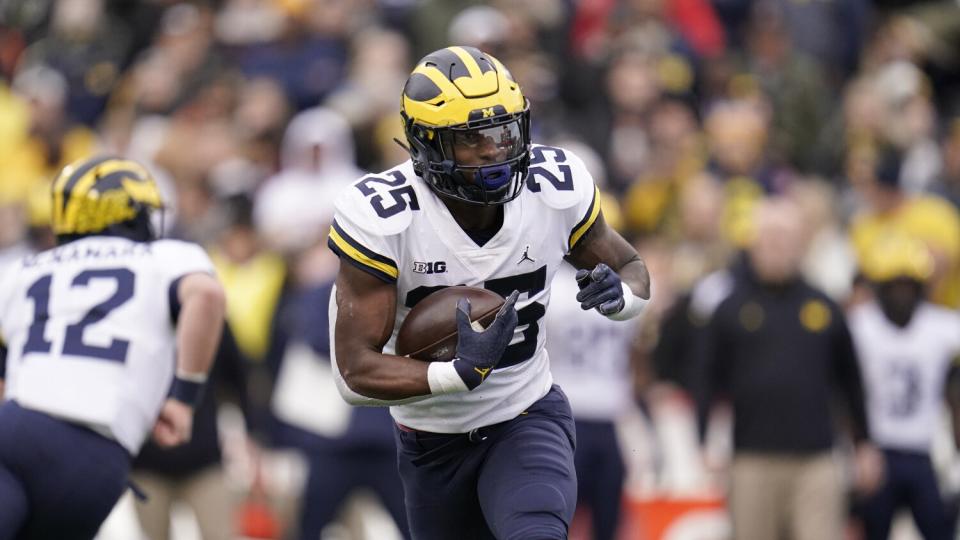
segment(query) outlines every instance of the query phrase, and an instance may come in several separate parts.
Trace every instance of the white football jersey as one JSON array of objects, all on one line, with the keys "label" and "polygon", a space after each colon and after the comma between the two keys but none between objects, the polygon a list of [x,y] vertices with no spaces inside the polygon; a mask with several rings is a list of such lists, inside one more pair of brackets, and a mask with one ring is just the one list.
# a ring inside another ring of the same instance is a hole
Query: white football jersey
[{"label": "white football jersey", "polygon": [[117,237],[91,236],[24,258],[13,265],[0,281],[0,336],[8,348],[5,398],[17,401],[22,406],[87,426],[121,443],[132,454],[136,454],[155,422],[175,373],[175,329],[171,315],[171,286],[178,277],[197,272],[213,273],[213,267],[205,252],[197,245],[173,240],[140,243]]},{"label": "white football jersey", "polygon": [[579,288],[575,279],[576,270],[571,265],[563,265],[552,282],[552,291],[554,296],[546,315],[547,340],[546,345],[554,378],[568,396],[575,418],[602,421],[613,421],[628,409],[631,402],[632,382],[629,358],[631,342],[640,319],[613,321],[593,310],[584,311],[576,299]]},{"label": "white football jersey", "polygon": [[945,379],[951,363],[960,352],[960,314],[929,303],[923,303],[917,309],[907,327],[900,328],[888,320],[876,302],[870,302],[854,309],[849,318],[849,326],[857,348],[867,399],[867,407],[872,439],[881,447],[928,453],[930,449],[936,427],[943,408]]},{"label": "white football jersey", "polygon": [[[520,322],[500,364],[479,387],[469,392],[436,396],[391,407],[392,416],[401,424],[423,431],[457,433],[512,419],[548,392],[553,382],[544,345],[543,319],[549,299],[552,280],[564,257],[596,221],[600,209],[593,180],[579,158],[561,149],[535,145],[531,151],[531,165],[526,185],[517,198],[504,205],[504,225],[481,248],[459,226],[438,196],[415,174],[410,161],[378,175],[365,176],[339,196],[329,242],[345,264],[352,264],[398,287],[394,332],[383,351],[392,355],[398,330],[411,307],[430,293],[446,286],[463,285],[486,288],[506,297],[514,290],[521,292],[516,305]],[[335,294],[331,301],[331,322],[336,320]],[[336,355],[331,354],[337,377]],[[331,323],[331,344],[335,337]]]}]

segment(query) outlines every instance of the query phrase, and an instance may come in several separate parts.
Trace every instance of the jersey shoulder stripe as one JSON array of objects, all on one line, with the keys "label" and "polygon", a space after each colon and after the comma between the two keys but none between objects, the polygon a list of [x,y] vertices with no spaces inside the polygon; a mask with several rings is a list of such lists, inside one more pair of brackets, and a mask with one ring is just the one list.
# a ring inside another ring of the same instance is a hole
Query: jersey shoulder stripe
[{"label": "jersey shoulder stripe", "polygon": [[327,245],[344,260],[384,281],[391,283],[395,282],[399,275],[399,270],[396,262],[388,257],[379,254],[369,249],[345,232],[335,219],[331,226]]},{"label": "jersey shoulder stripe", "polygon": [[592,199],[584,216],[574,227],[569,236],[568,249],[572,250],[596,221],[600,213],[599,189],[594,186],[594,191]]}]

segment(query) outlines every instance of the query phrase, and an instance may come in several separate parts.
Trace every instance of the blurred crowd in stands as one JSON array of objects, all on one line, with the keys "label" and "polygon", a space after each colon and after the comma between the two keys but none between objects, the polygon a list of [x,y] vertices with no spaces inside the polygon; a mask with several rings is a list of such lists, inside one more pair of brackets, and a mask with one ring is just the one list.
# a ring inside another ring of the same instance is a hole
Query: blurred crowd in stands
[{"label": "blurred crowd in stands", "polygon": [[[151,499],[137,507],[153,538],[166,538],[168,520],[147,515],[172,500],[192,501],[205,538],[227,538],[236,533],[318,538],[354,484],[367,485],[402,524],[397,483],[385,480],[395,459],[386,410],[348,410],[332,391],[318,397],[308,382],[330,383],[321,369],[328,351],[326,303],[338,262],[324,245],[336,192],[368,171],[376,172],[406,160],[399,111],[401,88],[416,59],[447,44],[475,45],[506,64],[531,103],[533,142],[567,147],[585,160],[603,191],[606,219],[637,245],[652,271],[655,298],[630,350],[637,402],[646,413],[649,441],[669,431],[649,412],[658,395],[684,396],[689,418],[708,400],[696,343],[715,343],[710,320],[750,261],[758,267],[758,249],[801,274],[819,303],[800,307],[803,326],[813,332],[873,296],[864,276],[878,242],[901,234],[920,244],[932,266],[922,277],[932,302],[952,310],[960,307],[960,9],[955,0],[494,0],[483,3],[453,0],[0,0],[0,266],[24,253],[50,247],[48,185],[60,167],[95,152],[129,156],[148,164],[165,191],[164,234],[206,245],[228,293],[229,335],[218,357],[218,387],[192,446],[176,457],[149,452],[140,458],[139,477]],[[663,468],[675,450],[648,450],[653,475],[632,484],[648,495],[685,487],[685,494],[722,493],[727,485],[715,475],[670,486]],[[215,399],[238,403],[247,435],[230,439],[217,421]],[[269,465],[285,448],[303,457],[297,488],[281,488],[285,468]],[[762,326],[766,307],[741,298],[745,306],[727,315],[748,329]],[[697,468],[714,472],[717,452],[693,450]],[[866,436],[854,408],[850,441]],[[784,235],[757,234],[758,218]],[[223,462],[242,463],[243,474],[224,473]]]}]

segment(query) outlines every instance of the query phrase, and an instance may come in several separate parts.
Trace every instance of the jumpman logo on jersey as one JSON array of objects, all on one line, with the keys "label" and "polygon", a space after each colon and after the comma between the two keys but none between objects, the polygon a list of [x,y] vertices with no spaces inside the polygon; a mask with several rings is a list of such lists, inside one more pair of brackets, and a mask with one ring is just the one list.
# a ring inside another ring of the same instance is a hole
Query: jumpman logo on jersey
[{"label": "jumpman logo on jersey", "polygon": [[528,261],[535,264],[535,260],[528,255],[530,245],[526,245],[523,253],[521,258],[518,260],[516,264],[518,265],[524,262],[524,261]]}]

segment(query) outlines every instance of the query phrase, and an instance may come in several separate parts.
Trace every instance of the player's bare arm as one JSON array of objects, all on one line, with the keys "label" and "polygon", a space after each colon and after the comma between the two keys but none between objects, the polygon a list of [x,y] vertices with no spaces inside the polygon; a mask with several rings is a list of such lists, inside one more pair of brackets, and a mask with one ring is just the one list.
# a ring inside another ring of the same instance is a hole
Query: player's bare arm
[{"label": "player's bare arm", "polygon": [[177,294],[181,307],[177,322],[177,371],[171,396],[164,404],[154,428],[153,436],[158,444],[165,447],[175,446],[189,441],[192,430],[192,414],[210,370],[220,340],[225,314],[225,296],[222,287],[214,277],[203,273],[193,273],[182,278],[177,287]]},{"label": "player's bare arm", "polygon": [[601,211],[594,225],[567,256],[567,260],[579,270],[576,277],[581,290],[577,297],[584,309],[596,308],[600,313],[613,318],[624,319],[636,316],[650,297],[650,277],[645,264],[635,250],[622,236],[607,225]]},{"label": "player's bare arm", "polygon": [[177,328],[178,372],[190,374],[207,374],[212,364],[214,356],[220,340],[225,314],[225,296],[222,287],[214,277],[203,273],[193,273],[181,279],[177,292],[182,306],[178,319]]},{"label": "player's bare arm", "polygon": [[361,396],[383,400],[398,400],[431,394],[427,376],[428,363],[408,358],[383,354],[383,348],[394,330],[396,298],[397,294],[395,284],[385,282],[349,264],[341,264],[336,284],[336,300],[338,308],[335,330],[335,341],[337,365],[348,387]]},{"label": "player's bare arm", "polygon": [[337,279],[337,297],[338,314],[335,329],[335,343],[338,369],[349,389],[363,397],[386,401],[396,401],[423,396],[470,391],[477,387],[500,360],[517,324],[517,313],[514,305],[519,294],[514,292],[506,300],[492,323],[482,332],[474,331],[470,325],[469,303],[462,302],[457,305],[458,335],[457,356],[453,361],[426,363],[406,357],[382,354],[383,348],[392,334],[395,320],[396,286],[378,279],[348,264],[343,264]]}]

